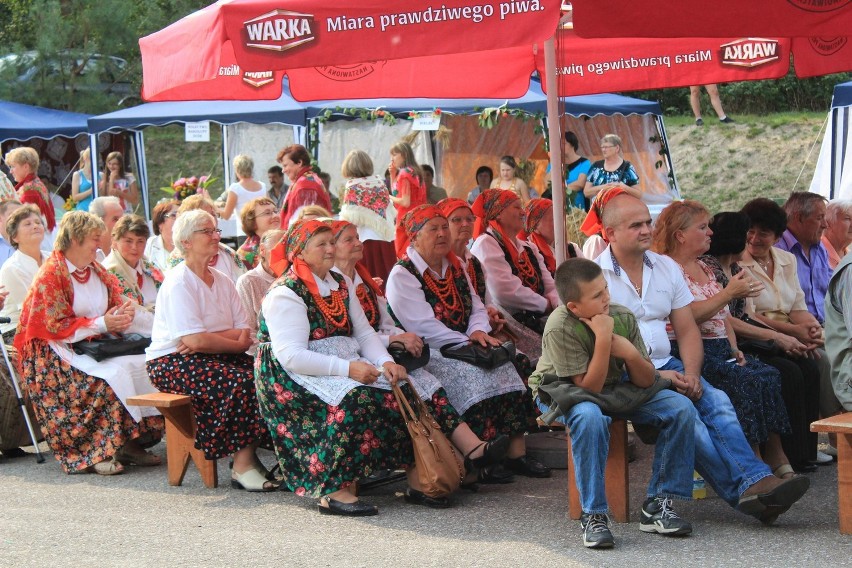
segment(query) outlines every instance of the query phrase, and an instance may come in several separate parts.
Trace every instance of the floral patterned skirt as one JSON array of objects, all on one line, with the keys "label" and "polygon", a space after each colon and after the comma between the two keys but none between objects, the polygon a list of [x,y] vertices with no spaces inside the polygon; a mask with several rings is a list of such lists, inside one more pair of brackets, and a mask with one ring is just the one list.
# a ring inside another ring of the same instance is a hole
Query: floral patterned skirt
[{"label": "floral patterned skirt", "polygon": [[[730,357],[730,345],[727,339],[704,339],[704,362],[701,374],[710,384],[726,393],[730,399],[746,438],[751,445],[760,444],[766,441],[770,433],[787,434],[791,431],[790,423],[781,391],[780,375],[777,369],[761,362],[752,356],[746,355],[747,363],[743,368],[733,363],[725,363]],[[676,343],[672,341],[672,356],[680,357]]]},{"label": "floral patterned skirt", "polygon": [[105,380],[85,374],[61,359],[50,347],[47,341],[35,339],[25,346],[21,354],[22,371],[34,410],[50,448],[66,473],[81,471],[111,457],[129,441],[144,435],[147,439],[160,437],[164,429],[164,419],[160,416],[144,418],[138,423],[132,418]]},{"label": "floral patterned skirt", "polygon": [[[348,392],[337,406],[329,405],[289,378],[272,353],[270,343],[261,343],[255,365],[258,399],[262,414],[267,422],[286,485],[298,495],[317,497],[348,487],[352,482],[379,470],[405,467],[413,463],[411,441],[392,392],[370,387],[357,387]],[[427,405],[447,436],[460,424],[460,418],[443,389],[438,389]],[[409,396],[413,396],[403,384],[403,391]]]},{"label": "floral patterned skirt", "polygon": [[233,454],[251,444],[270,445],[266,425],[259,412],[253,377],[252,358],[244,354],[203,354],[183,355],[172,353],[146,362],[152,384],[161,391],[190,396],[197,427],[195,447],[203,451],[206,459],[219,459]]},{"label": "floral patterned skirt", "polygon": [[493,397],[482,401],[470,407],[462,416],[473,432],[483,440],[488,441],[500,434],[511,436],[528,432],[535,423],[535,415],[530,395],[526,392],[513,392]]}]

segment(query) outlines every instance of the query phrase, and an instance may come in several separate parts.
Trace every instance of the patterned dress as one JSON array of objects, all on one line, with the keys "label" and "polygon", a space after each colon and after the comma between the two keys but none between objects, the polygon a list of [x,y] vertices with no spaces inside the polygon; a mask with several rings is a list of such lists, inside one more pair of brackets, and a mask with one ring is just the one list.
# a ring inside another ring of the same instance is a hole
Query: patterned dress
[{"label": "patterned dress", "polygon": [[[441,357],[439,350],[433,350],[428,369],[440,379],[449,396],[450,401],[474,433],[484,440],[491,440],[499,434],[512,435],[527,432],[534,420],[534,411],[525,386],[511,363],[489,371],[457,360]],[[410,259],[406,257],[397,263],[418,280],[437,320],[454,331],[465,334],[473,306],[471,291],[464,270],[448,269],[447,277],[458,292],[461,303],[449,308],[428,285],[423,276]]]},{"label": "patterned dress", "polygon": [[[335,404],[329,404],[316,392],[311,391],[313,385],[345,383],[343,377],[306,377],[286,371],[275,355],[263,309],[259,317],[258,354],[255,363],[255,376],[261,412],[269,427],[278,459],[284,473],[284,483],[298,495],[317,497],[348,487],[352,482],[376,471],[410,465],[414,460],[409,436],[392,393],[385,389],[362,385],[344,387],[344,393]],[[305,285],[291,269],[274,283],[268,295],[274,294],[277,287],[285,286],[296,293],[306,306],[311,338],[308,345],[310,350],[351,360],[358,359],[358,347],[350,317],[342,327],[326,318]],[[444,431],[450,431],[458,425],[457,416],[446,397],[433,397],[433,414]],[[345,309],[349,314],[349,296],[343,276],[330,272],[339,284]]]},{"label": "patterned dress", "polygon": [[[130,440],[139,438],[158,439],[162,434],[164,423],[161,416],[149,416],[136,422],[106,381],[88,374],[72,366],[58,355],[47,338],[38,337],[33,328],[42,327],[59,340],[68,339],[72,330],[86,325],[86,321],[73,313],[73,288],[64,255],[59,251],[52,253],[37,276],[23,309],[16,338],[22,374],[38,421],[50,448],[66,473],[79,472],[111,457]],[[106,285],[110,308],[123,302],[116,279],[94,262],[92,278],[98,278]]]},{"label": "patterned dress", "polygon": [[[723,391],[729,396],[745,435],[750,444],[760,444],[766,441],[770,433],[790,434],[790,423],[781,393],[780,375],[777,369],[763,363],[752,356],[746,356],[747,364],[741,367],[735,363],[727,362],[731,355],[731,347],[725,332],[725,318],[730,315],[726,305],[720,312],[700,325],[704,350],[704,363],[701,375],[715,387]],[[701,301],[720,293],[722,289],[711,270],[699,260],[700,265],[708,278],[707,284],[700,284],[684,270],[683,275],[696,301]],[[680,358],[677,342],[672,341],[672,356]]]}]

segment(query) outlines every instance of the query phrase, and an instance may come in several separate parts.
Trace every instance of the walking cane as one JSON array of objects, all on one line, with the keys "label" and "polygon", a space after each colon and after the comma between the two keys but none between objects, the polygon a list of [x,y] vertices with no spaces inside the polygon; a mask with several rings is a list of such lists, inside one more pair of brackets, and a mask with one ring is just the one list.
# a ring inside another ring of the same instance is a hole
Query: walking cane
[{"label": "walking cane", "polygon": [[[26,408],[18,382],[16,379],[16,372],[10,360],[6,346],[4,341],[0,340],[0,345],[6,365],[9,371],[9,378],[15,390],[18,404],[22,413],[32,441],[32,444],[35,449],[37,463],[44,463],[45,459],[40,451],[37,439]],[[7,324],[11,322],[10,318],[6,317],[0,317],[0,324]]]}]

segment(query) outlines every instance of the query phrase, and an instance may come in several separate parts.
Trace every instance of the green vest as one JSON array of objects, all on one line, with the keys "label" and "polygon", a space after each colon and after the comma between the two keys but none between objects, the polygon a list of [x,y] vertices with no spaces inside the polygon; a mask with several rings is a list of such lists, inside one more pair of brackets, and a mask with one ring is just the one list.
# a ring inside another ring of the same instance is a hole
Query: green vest
[{"label": "green vest", "polygon": [[[839,283],[841,274],[852,264],[852,252],[843,258],[836,268],[829,282],[825,303],[825,350],[828,356],[831,367],[831,382],[836,396],[846,411],[852,411],[852,330],[847,329],[842,312],[838,310],[832,298]],[[852,288],[840,292],[847,295],[852,294]]]}]

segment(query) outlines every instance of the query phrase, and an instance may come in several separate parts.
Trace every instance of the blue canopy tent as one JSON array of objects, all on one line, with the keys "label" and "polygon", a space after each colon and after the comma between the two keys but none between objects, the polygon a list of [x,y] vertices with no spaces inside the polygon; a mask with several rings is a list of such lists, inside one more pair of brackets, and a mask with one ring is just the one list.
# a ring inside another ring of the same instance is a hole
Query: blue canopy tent
[{"label": "blue canopy tent", "polygon": [[[224,125],[245,122],[259,124],[278,123],[291,125],[297,128],[303,128],[306,121],[306,113],[302,106],[286,94],[277,100],[271,101],[215,101],[163,102],[149,103],[103,115],[91,117],[88,121],[88,129],[93,147],[97,144],[97,134],[108,131],[127,130],[134,132],[138,141],[136,145],[136,158],[139,183],[145,204],[146,215],[149,210],[148,197],[148,178],[142,131],[145,127],[208,121]],[[225,179],[229,178],[230,163],[225,151],[227,144],[225,139],[223,146]]]},{"label": "blue canopy tent", "polygon": [[39,175],[48,183],[56,186],[54,206],[61,215],[62,198],[57,195],[59,191],[68,181],[78,158],[79,147],[75,143],[74,139],[87,133],[87,115],[5,101],[0,102],[0,153],[4,153],[13,147],[27,145],[36,149],[40,157]]},{"label": "blue canopy tent", "polygon": [[57,110],[4,101],[0,101],[0,143],[11,139],[24,141],[33,138],[51,139],[56,136],[63,136],[71,138],[87,133],[87,123],[88,115]]},{"label": "blue canopy tent", "polygon": [[827,125],[810,190],[829,199],[852,199],[852,81],[835,85],[831,107],[827,119]]}]

